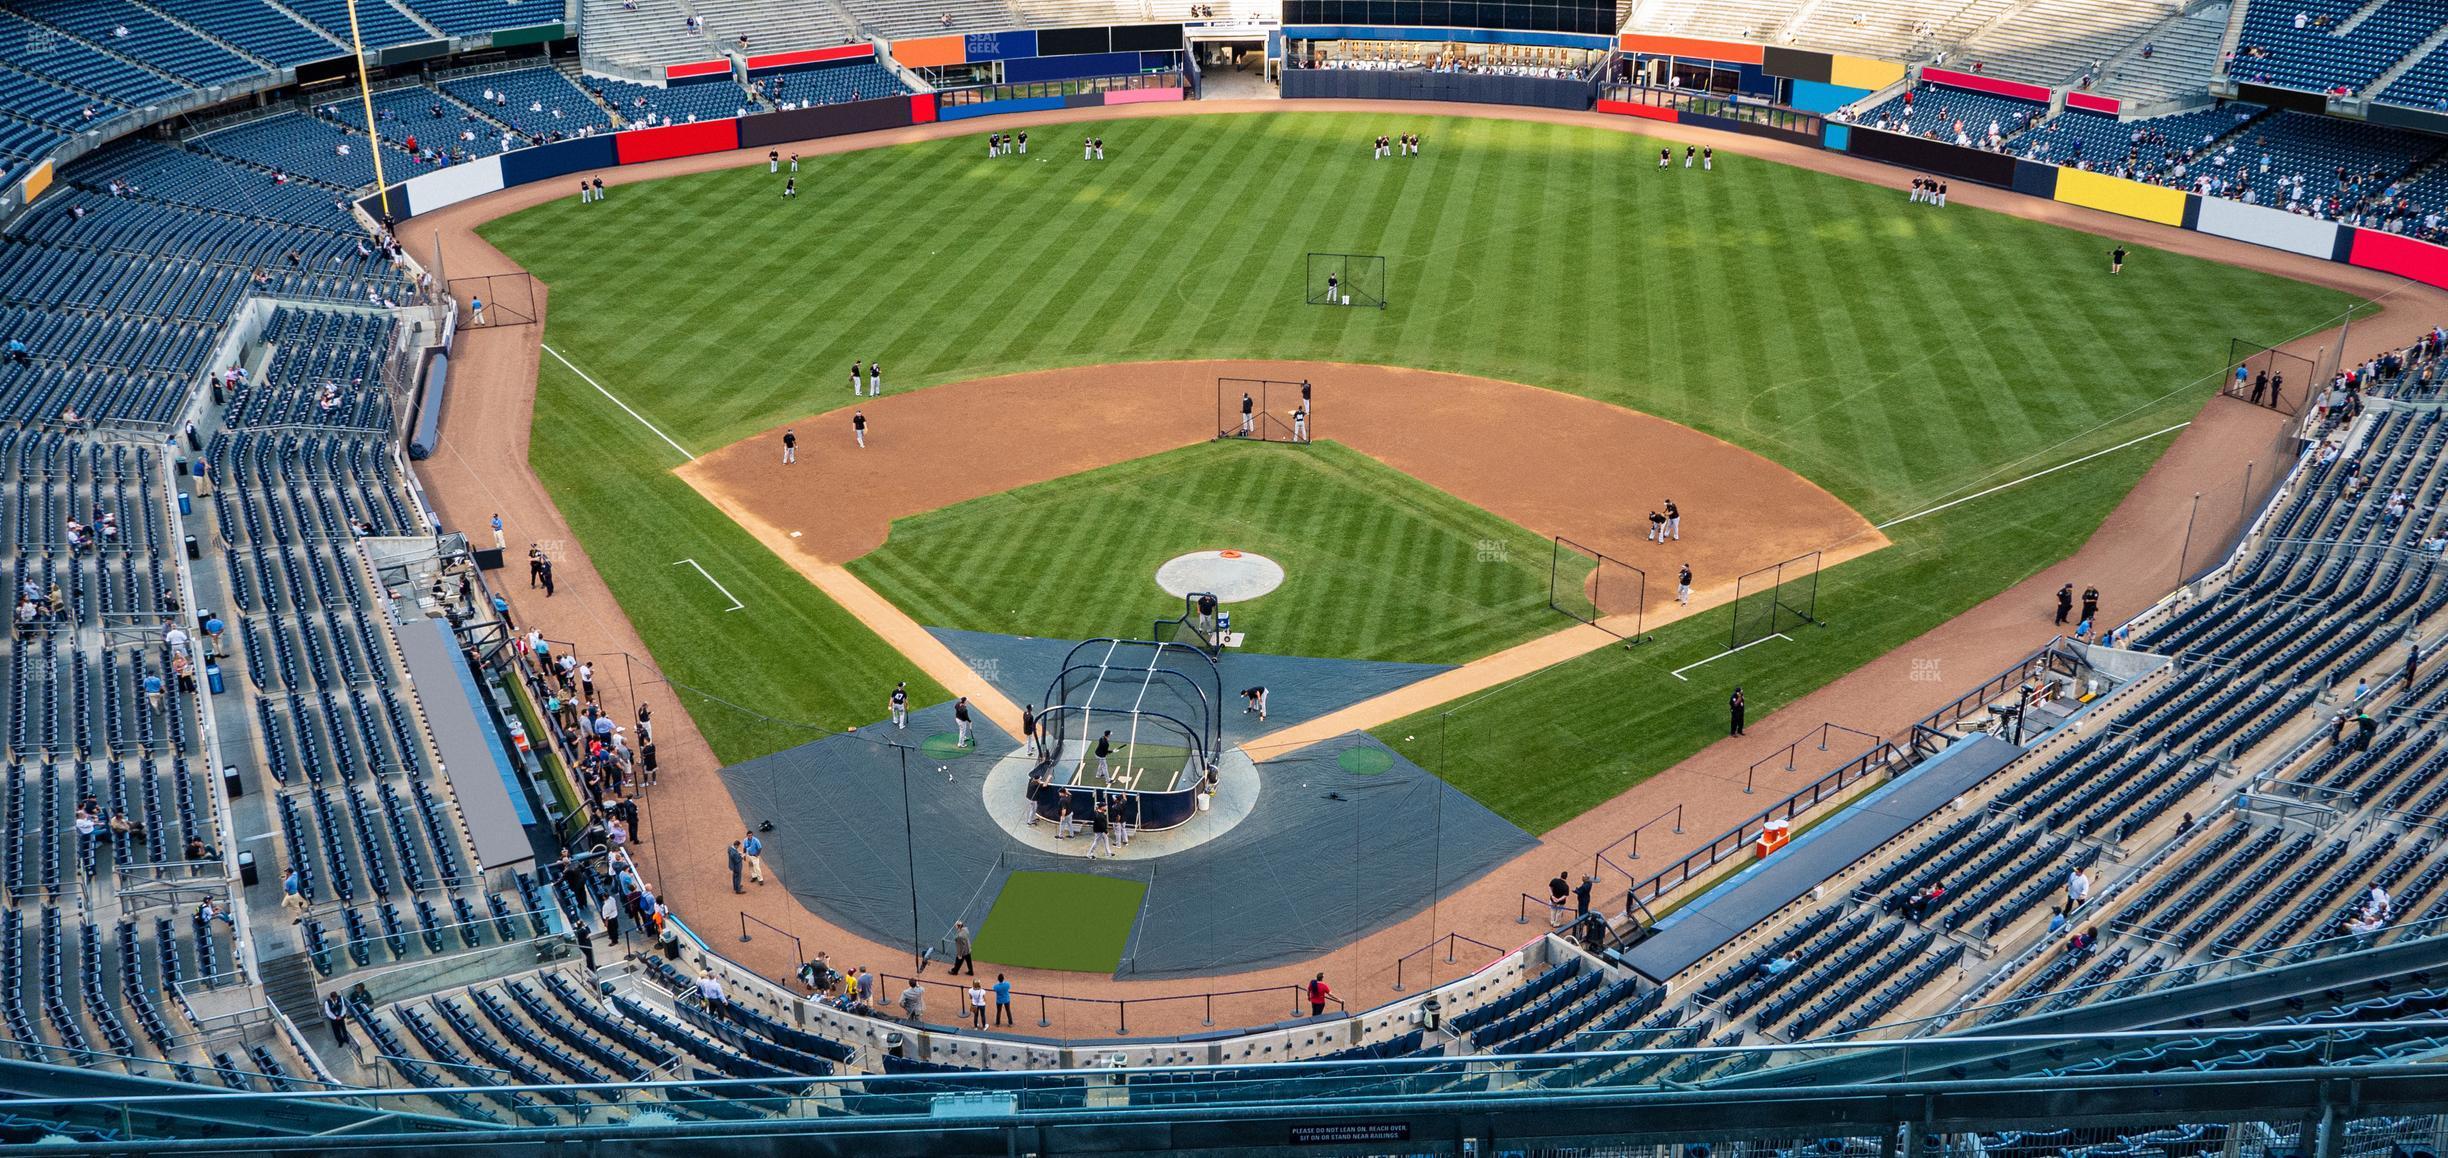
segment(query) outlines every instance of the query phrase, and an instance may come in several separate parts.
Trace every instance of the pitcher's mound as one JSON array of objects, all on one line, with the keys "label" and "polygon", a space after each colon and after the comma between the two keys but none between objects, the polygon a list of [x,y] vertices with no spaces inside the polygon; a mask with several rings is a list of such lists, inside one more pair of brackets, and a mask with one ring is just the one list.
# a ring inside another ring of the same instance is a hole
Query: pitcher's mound
[{"label": "pitcher's mound", "polygon": [[1233,550],[1195,552],[1177,557],[1161,565],[1156,574],[1157,583],[1167,593],[1178,598],[1201,592],[1214,594],[1221,603],[1244,602],[1268,594],[1282,583],[1286,575],[1281,565],[1264,556]]}]

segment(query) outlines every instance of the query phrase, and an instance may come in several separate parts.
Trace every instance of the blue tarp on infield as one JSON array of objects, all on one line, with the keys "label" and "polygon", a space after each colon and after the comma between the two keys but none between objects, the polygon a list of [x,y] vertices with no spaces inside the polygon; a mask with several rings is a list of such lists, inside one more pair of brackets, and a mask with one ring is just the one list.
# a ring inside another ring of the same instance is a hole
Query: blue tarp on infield
[{"label": "blue tarp on infield", "polygon": [[[995,759],[1011,750],[1012,740],[981,721],[976,754],[910,751],[906,815],[899,754],[888,743],[918,744],[951,728],[948,705],[914,711],[908,731],[872,726],[723,769],[722,778],[750,827],[770,819],[764,854],[773,878],[813,912],[884,945],[937,944],[957,918],[977,929],[1013,870],[1090,872],[1145,881],[1149,889],[1121,972],[1142,977],[1200,976],[1313,958],[1423,911],[1435,897],[1468,883],[1537,843],[1535,838],[1364,734],[1352,733],[1257,766],[1262,783],[1254,810],[1229,832],[1175,854],[1147,860],[1088,861],[1082,836],[1062,855],[1037,852],[1014,840],[987,814],[980,788]],[[1384,756],[1383,772],[1351,771],[1339,757],[1351,748],[1373,748]],[[720,873],[721,849],[712,848],[705,858]]]},{"label": "blue tarp on infield", "polygon": [[[1325,659],[1227,651],[1219,661],[1224,702],[1223,733],[1227,746],[1241,745],[1287,726],[1308,721],[1449,670],[1449,665]],[[1064,658],[1078,641],[929,628],[929,632],[1014,703],[1041,706]],[[1244,713],[1239,693],[1251,685],[1268,688],[1269,714],[1265,724]]]}]

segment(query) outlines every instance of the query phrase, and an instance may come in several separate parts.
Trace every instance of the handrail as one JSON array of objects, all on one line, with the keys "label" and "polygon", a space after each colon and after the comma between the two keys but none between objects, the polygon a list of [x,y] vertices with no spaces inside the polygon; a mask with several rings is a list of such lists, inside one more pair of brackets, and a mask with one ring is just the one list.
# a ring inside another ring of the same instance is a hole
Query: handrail
[{"label": "handrail", "polygon": [[[1132,1067],[1131,1077],[1162,1075],[1179,1084],[1209,1083],[1243,1089],[1278,1109],[1284,1104],[1282,1079],[1334,1079],[1343,1071],[1374,1081],[1409,1070],[1449,1075],[1456,1066],[1535,1072],[1564,1069],[1580,1062],[1648,1057],[1711,1058],[1752,1055],[1905,1053],[1930,1047],[1928,1040],[1816,1039],[1792,1044],[1661,1046],[1613,1050],[1345,1060],[1258,1062],[1226,1068],[1192,1064]],[[1006,1090],[1013,1073],[1024,1072],[1035,1078],[1111,1082],[1115,1071],[1099,1068],[1054,1068],[1022,1071],[949,1071],[920,1074],[836,1074],[794,1078],[791,1084],[804,1090],[799,1098],[859,1097],[871,1087],[885,1089],[912,1082],[933,1086],[969,1084]],[[2086,1043],[2141,1044],[2193,1038],[2317,1037],[2374,1030],[2440,1031],[2448,1028],[2448,1018],[2103,1031],[2081,1035]],[[445,1092],[462,1095],[597,1093],[616,1098],[630,1091],[681,1091],[738,1096],[742,1101],[773,1102],[773,1078],[694,1077],[637,1081],[446,1087]],[[112,1102],[140,1109],[206,1098],[223,1105],[273,1101],[369,1100],[432,1097],[427,1088],[310,1090],[287,1093],[230,1090],[199,1086],[175,1093],[130,1095]],[[1951,1046],[2024,1046],[2066,1043],[2064,1035],[1990,1034],[1947,1038]],[[47,1109],[90,1108],[91,1099],[69,1096],[11,1098],[0,1092],[0,1110],[25,1113]],[[2402,1064],[2358,1068],[2356,1073],[2429,1072],[2437,1067]],[[2133,1074],[2114,1076],[2142,1086],[2166,1075]],[[420,1064],[478,1070],[490,1068],[407,1058]],[[1387,1095],[1372,1085],[1372,1097],[1401,1096]]]},{"label": "handrail", "polygon": [[[1827,737],[1831,730],[1840,731],[1876,742],[1883,741],[1884,736],[1836,724],[1830,721],[1821,724],[1816,730],[1818,734],[1817,750],[1823,752],[1828,750]],[[1811,736],[1807,732],[1781,750],[1784,758],[1783,771],[1792,772],[1796,770],[1795,761],[1799,745]],[[1752,763],[1746,771],[1744,794],[1754,793],[1754,779],[1757,768],[1777,758],[1777,752]]]},{"label": "handrail", "polygon": [[[1397,992],[1405,991],[1402,972],[1405,965],[1410,959],[1437,947],[1441,940],[1447,949],[1445,964],[1459,964],[1454,952],[1454,942],[1459,941],[1467,942],[1496,954],[1499,961],[1511,951],[1499,947],[1456,932],[1450,932],[1439,938],[1434,938],[1427,944],[1396,959],[1396,977],[1392,988]],[[1484,969],[1486,964],[1477,968]]]}]

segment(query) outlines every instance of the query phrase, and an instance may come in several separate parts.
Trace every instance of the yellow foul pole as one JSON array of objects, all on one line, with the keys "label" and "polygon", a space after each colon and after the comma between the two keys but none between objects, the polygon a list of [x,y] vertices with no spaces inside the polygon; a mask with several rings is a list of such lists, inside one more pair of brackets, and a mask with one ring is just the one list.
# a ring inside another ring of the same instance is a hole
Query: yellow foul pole
[{"label": "yellow foul pole", "polygon": [[348,0],[352,50],[356,58],[362,105],[366,121],[367,149],[373,166],[382,218],[390,217],[387,188],[383,172],[380,151],[380,136],[371,99],[370,81],[365,62],[357,10],[357,0]]}]

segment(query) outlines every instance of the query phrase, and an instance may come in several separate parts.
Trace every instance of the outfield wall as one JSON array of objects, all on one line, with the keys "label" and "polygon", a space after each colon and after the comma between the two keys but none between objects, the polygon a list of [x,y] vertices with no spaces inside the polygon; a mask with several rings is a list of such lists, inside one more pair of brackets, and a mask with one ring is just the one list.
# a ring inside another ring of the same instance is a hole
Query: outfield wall
[{"label": "outfield wall", "polygon": [[[1602,97],[1593,101],[1597,112],[1680,123],[1841,151],[1923,174],[1937,175],[2378,271],[2448,289],[2448,247],[2387,233],[1907,135],[1817,119],[1780,126],[1656,104]],[[1124,76],[1115,86],[1031,96],[1032,86],[1002,85],[987,93],[925,93],[723,120],[630,130],[532,147],[418,175],[358,201],[379,219],[384,195],[395,220],[416,216],[506,188],[651,161],[999,114],[1186,99],[1183,88]],[[1162,34],[1156,25],[1106,28],[1048,45],[1040,32],[927,38],[893,54],[905,64],[948,56],[953,39],[969,61],[1009,50],[1022,57],[1091,55]],[[1632,51],[1752,54],[1772,73],[1796,81],[1853,88],[1887,75],[1871,62],[1757,46],[1626,35],[1620,45]],[[1346,90],[1365,99],[1439,99],[1576,108],[1592,108],[1593,85],[1577,81],[1546,81],[1573,90],[1575,103],[1558,103],[1544,90],[1513,100],[1492,89],[1462,87],[1404,95]],[[1343,78],[1413,78],[1413,74],[1291,69],[1286,75],[1287,95],[1340,95]],[[38,169],[17,188],[21,196],[39,195],[50,174]],[[1765,106],[1748,102],[1730,111],[1751,117]],[[1314,82],[1322,91],[1298,94],[1291,89]]]}]

